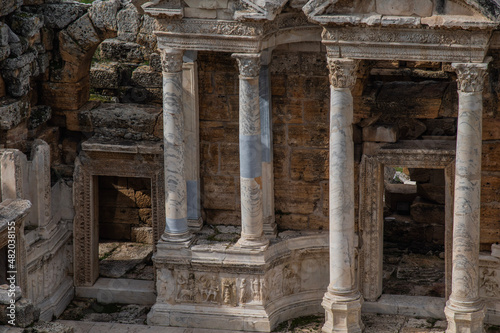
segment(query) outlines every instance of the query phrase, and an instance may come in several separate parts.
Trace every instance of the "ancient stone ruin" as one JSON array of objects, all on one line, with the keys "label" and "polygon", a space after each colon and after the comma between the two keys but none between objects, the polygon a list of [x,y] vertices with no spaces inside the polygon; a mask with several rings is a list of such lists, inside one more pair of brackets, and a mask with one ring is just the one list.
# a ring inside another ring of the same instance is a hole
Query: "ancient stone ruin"
[{"label": "ancient stone ruin", "polygon": [[[59,317],[75,297],[140,312],[148,325],[270,332],[283,321],[306,315],[325,313],[323,332],[363,332],[361,313],[398,314],[447,320],[447,333],[483,332],[484,323],[500,325],[500,8],[498,0],[100,0],[79,2],[60,0],[0,0],[0,323],[22,327]],[[14,306],[15,322],[9,322]]]}]

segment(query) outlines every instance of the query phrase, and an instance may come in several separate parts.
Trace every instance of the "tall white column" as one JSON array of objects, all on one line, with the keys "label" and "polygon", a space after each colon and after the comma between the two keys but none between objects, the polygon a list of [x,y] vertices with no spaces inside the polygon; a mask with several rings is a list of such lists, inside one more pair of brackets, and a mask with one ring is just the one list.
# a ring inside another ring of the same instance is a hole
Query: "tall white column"
[{"label": "tall white column", "polygon": [[354,146],[352,133],[353,111],[353,98],[351,92],[356,80],[357,60],[333,58],[327,57],[330,74],[331,91],[330,108],[329,202],[330,267],[330,283],[324,297],[322,304],[326,311],[326,321],[322,332],[362,332],[361,311],[362,297],[358,290],[356,278],[354,241]]},{"label": "tall white column", "polygon": [[457,133],[456,164],[454,202],[453,239],[452,268],[452,289],[450,297],[446,305],[445,312],[448,322],[447,333],[484,333],[483,320],[485,315],[484,305],[479,296],[479,257],[480,211],[481,168],[482,128],[482,96],[483,86],[488,64],[484,63],[458,63],[451,65],[456,69],[458,86],[459,102]]},{"label": "tall white column", "polygon": [[259,74],[261,67],[260,58],[260,54],[232,54],[237,61],[240,73],[239,80],[239,133],[240,167],[241,210],[242,226],[241,237],[237,244],[243,247],[259,247],[266,246],[269,242],[263,235],[263,212],[262,155],[261,131],[259,97]]},{"label": "tall white column", "polygon": [[187,202],[185,173],[184,120],[182,98],[183,94],[182,77],[183,51],[175,49],[161,49],[161,57],[163,77],[163,111],[164,155],[165,187],[165,213],[166,218],[165,231],[161,238],[163,241],[176,243],[189,241],[193,236],[188,229],[187,216]]}]

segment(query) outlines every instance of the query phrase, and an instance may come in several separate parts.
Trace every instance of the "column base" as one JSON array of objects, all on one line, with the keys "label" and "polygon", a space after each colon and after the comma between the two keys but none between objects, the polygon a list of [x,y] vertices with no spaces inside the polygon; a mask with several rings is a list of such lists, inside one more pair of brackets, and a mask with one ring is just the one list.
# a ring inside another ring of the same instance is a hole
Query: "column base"
[{"label": "column base", "polygon": [[363,301],[361,296],[358,292],[353,296],[346,296],[346,297],[334,295],[331,292],[327,291],[324,296],[322,304],[325,310],[325,323],[322,329],[322,332],[327,333],[339,332],[352,333],[360,333],[364,331],[364,326],[361,320],[361,308]]},{"label": "column base", "polygon": [[160,241],[162,241],[166,243],[172,243],[178,245],[183,245],[187,247],[193,242],[193,234],[189,231],[186,232],[181,234],[173,234],[165,232],[163,234]]},{"label": "column base", "polygon": [[446,306],[444,310],[448,323],[448,327],[445,333],[484,333],[484,321],[485,313],[484,304],[479,303],[479,306],[469,307],[458,307],[454,305],[448,299]]},{"label": "column base", "polygon": [[264,236],[269,239],[273,239],[276,238],[277,234],[277,225],[274,219],[273,218],[269,218],[265,220],[264,219],[263,228]]},{"label": "column base", "polygon": [[269,246],[269,241],[266,237],[262,236],[258,238],[251,238],[241,237],[234,246],[244,248],[251,249],[259,249],[263,251],[264,250]]},{"label": "column base", "polygon": [[203,220],[200,216],[198,219],[188,219],[187,221],[189,230],[193,231],[194,232],[199,231],[202,229],[203,225]]}]

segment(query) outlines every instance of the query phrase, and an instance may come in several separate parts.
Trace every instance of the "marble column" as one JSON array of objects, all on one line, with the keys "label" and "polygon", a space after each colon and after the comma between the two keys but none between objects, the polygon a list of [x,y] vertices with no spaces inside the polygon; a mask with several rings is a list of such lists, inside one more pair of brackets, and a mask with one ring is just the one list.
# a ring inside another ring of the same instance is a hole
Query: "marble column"
[{"label": "marble column", "polygon": [[274,190],[273,155],[272,117],[271,92],[271,87],[269,65],[271,58],[272,50],[268,50],[262,53],[261,59],[262,63],[259,78],[259,90],[260,110],[261,132],[262,156],[263,201],[263,227],[265,236],[269,238],[274,238],[277,234],[277,226],[275,221]]},{"label": "marble column", "polygon": [[456,151],[453,232],[452,277],[452,287],[450,297],[446,305],[445,312],[448,322],[447,333],[457,333],[461,332],[476,333],[484,332],[483,321],[485,314],[484,305],[479,296],[479,257],[480,211],[481,168],[482,128],[482,112],[483,106],[482,96],[483,86],[488,64],[484,63],[457,63],[451,65],[455,68],[457,75],[459,102],[457,134],[457,146]]},{"label": "marble column", "polygon": [[322,332],[362,332],[361,312],[362,298],[357,286],[356,275],[356,265],[354,243],[354,148],[352,127],[353,117],[353,98],[351,92],[356,80],[357,61],[349,59],[342,59],[327,57],[330,74],[331,91],[330,106],[329,203],[329,217],[330,283],[323,299],[322,305],[326,311],[326,321]]},{"label": "marble column", "polygon": [[175,49],[161,49],[161,58],[163,77],[163,112],[164,156],[165,188],[165,214],[166,218],[165,231],[161,238],[163,241],[176,243],[189,241],[192,237],[192,233],[188,230],[187,213],[187,203],[185,169],[184,124],[183,105],[182,100],[183,94],[182,77],[183,55],[183,51]]},{"label": "marble column", "polygon": [[260,117],[259,84],[259,73],[261,69],[260,54],[236,54],[232,54],[237,61],[240,73],[239,80],[239,133],[240,167],[241,212],[242,226],[241,238],[238,242],[238,246],[253,248],[266,246],[269,242],[263,235],[263,202],[262,163],[261,122]]}]

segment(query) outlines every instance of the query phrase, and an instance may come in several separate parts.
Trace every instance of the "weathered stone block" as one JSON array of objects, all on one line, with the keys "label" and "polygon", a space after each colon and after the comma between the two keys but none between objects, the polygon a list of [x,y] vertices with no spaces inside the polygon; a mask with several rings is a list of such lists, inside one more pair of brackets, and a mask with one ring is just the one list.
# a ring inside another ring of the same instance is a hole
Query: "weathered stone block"
[{"label": "weathered stone block", "polygon": [[415,200],[410,209],[410,213],[414,221],[425,224],[439,224],[443,225],[445,222],[445,209],[444,205],[437,204],[422,200]]},{"label": "weathered stone block", "polygon": [[149,226],[152,226],[152,209],[150,208],[143,208],[139,209],[139,217],[141,224]]},{"label": "weathered stone block", "polygon": [[25,37],[32,37],[39,32],[39,31],[43,26],[43,15],[34,14],[20,11],[13,14],[10,18],[10,22],[11,22],[10,26],[13,31],[18,34]]},{"label": "weathered stone block", "polygon": [[43,15],[45,26],[50,28],[63,29],[67,27],[71,23],[75,21],[85,13],[86,9],[84,4],[74,3],[49,3],[36,7],[37,13]]},{"label": "weathered stone block", "polygon": [[207,175],[214,174],[218,173],[219,167],[219,144],[210,144],[202,143],[200,147],[201,152],[202,156],[201,161],[202,161],[201,168],[202,172]]},{"label": "weathered stone block", "polygon": [[156,87],[160,88],[163,87],[163,78],[161,72],[154,71],[150,66],[140,66],[135,70],[133,71],[132,76],[132,84],[144,87]]},{"label": "weathered stone block", "polygon": [[241,224],[241,214],[239,210],[222,210],[210,209],[206,211],[207,223],[214,225],[235,225],[237,226]]},{"label": "weathered stone block", "polygon": [[19,124],[26,118],[29,113],[29,103],[26,98],[18,99],[7,98],[0,101],[0,130],[9,130],[15,127]]},{"label": "weathered stone block", "polygon": [[115,89],[119,87],[121,75],[120,74],[120,67],[119,63],[113,62],[107,63],[99,63],[93,64],[90,70],[90,84],[92,88]]},{"label": "weathered stone block", "polygon": [[15,58],[11,58],[7,59],[3,62],[1,67],[5,77],[8,73],[4,73],[7,71],[11,71],[22,68],[23,67],[29,64],[35,60],[38,55],[38,52],[34,49],[30,49],[29,51]]},{"label": "weathered stone block", "polygon": [[144,47],[136,43],[130,42],[124,42],[114,38],[112,39],[108,39],[101,43],[100,48],[100,58],[108,60],[123,61],[127,62],[140,63],[144,61],[143,55],[143,51]]},{"label": "weathered stone block", "polygon": [[397,126],[391,125],[371,125],[373,126],[364,127],[362,130],[363,137],[363,141],[374,142],[386,142],[393,143],[398,141],[399,135],[399,130]]},{"label": "weathered stone block", "polygon": [[80,81],[75,83],[44,82],[42,85],[42,89],[41,100],[42,104],[49,105],[55,110],[77,110],[87,102],[89,98],[89,77],[87,76]]},{"label": "weathered stone block", "polygon": [[0,47],[3,47],[8,45],[9,41],[9,27],[4,23],[0,22]]},{"label": "weathered stone block", "polygon": [[68,26],[66,30],[71,38],[85,51],[92,51],[100,44],[101,40],[97,32],[96,32],[88,14],[81,17],[77,20]]},{"label": "weathered stone block", "polygon": [[8,46],[0,46],[0,61],[4,60],[4,59],[8,58],[11,53],[11,48]]},{"label": "weathered stone block", "polygon": [[32,130],[47,122],[51,117],[52,115],[52,110],[49,106],[39,105],[40,106],[36,106],[31,109],[31,113],[28,122],[28,130]]},{"label": "weathered stone block", "polygon": [[21,6],[23,5],[23,0],[1,0],[0,3],[0,17],[5,16],[11,13]]},{"label": "weathered stone block", "polygon": [[121,6],[119,1],[115,0],[105,1],[107,0],[95,0],[92,4],[88,11],[90,19],[91,19],[95,27],[101,30],[108,30],[117,31],[117,12]]},{"label": "weathered stone block", "polygon": [[301,230],[307,228],[308,224],[308,217],[305,215],[285,213],[278,211],[275,214],[275,219],[280,229]]},{"label": "weathered stone block", "polygon": [[139,190],[135,192],[135,200],[137,207],[144,208],[150,208],[151,206],[151,196],[150,191],[147,191]]},{"label": "weathered stone block", "polygon": [[137,8],[132,4],[128,4],[125,8],[119,11],[117,15],[117,19],[118,39],[130,42],[136,42],[137,34],[139,30],[140,22],[141,17],[137,11]]},{"label": "weathered stone block", "polygon": [[273,123],[286,123],[299,124],[303,122],[303,113],[302,100],[298,99],[288,99],[275,97],[272,101],[273,109]]},{"label": "weathered stone block", "polygon": [[152,228],[150,227],[132,227],[131,232],[131,241],[141,243],[149,244],[153,244],[153,235]]},{"label": "weathered stone block", "polygon": [[500,144],[496,141],[484,141],[482,145],[482,171],[500,171]]}]

